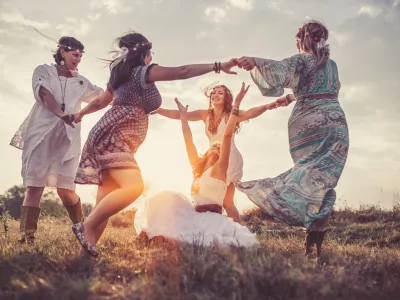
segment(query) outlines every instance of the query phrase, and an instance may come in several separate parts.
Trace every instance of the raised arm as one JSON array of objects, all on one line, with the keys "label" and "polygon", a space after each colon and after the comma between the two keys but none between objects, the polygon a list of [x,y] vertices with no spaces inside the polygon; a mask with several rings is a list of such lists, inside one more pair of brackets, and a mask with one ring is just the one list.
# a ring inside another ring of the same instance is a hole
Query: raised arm
[{"label": "raised arm", "polygon": [[[195,111],[187,112],[186,114],[187,120],[190,121],[201,121],[199,120],[205,121],[208,111],[206,110],[193,110]],[[156,113],[163,116],[168,118],[177,120],[181,119],[179,110],[176,110],[159,108],[155,113]]]},{"label": "raised arm", "polygon": [[182,127],[182,132],[183,132],[186,149],[190,164],[193,168],[195,166],[199,158],[197,150],[193,142],[193,139],[191,130],[188,121],[187,116],[187,112],[188,106],[184,107],[179,101],[176,97],[175,99],[174,99],[178,107],[178,111],[180,114],[181,123]]},{"label": "raised arm", "polygon": [[107,90],[94,100],[92,101],[79,112],[73,116],[75,116],[75,121],[76,123],[81,122],[82,119],[85,115],[93,113],[104,108],[112,102],[113,98],[113,96],[109,90],[110,89],[105,89]]},{"label": "raised arm", "polygon": [[164,67],[155,65],[149,70],[147,78],[149,82],[165,81],[170,81],[187,79],[203,75],[215,71],[213,72],[219,73],[219,71],[229,74],[236,74],[236,72],[230,71],[232,67],[236,66],[236,61],[232,59],[232,60],[223,63],[203,64],[198,64],[188,65],[176,67]]},{"label": "raised arm", "polygon": [[242,87],[240,91],[236,97],[224,134],[222,141],[218,163],[217,162],[218,173],[221,179],[226,180],[226,174],[228,167],[230,152],[232,138],[235,130],[236,124],[238,121],[239,108],[241,103],[249,88],[249,85],[246,89],[244,83],[242,83]]}]

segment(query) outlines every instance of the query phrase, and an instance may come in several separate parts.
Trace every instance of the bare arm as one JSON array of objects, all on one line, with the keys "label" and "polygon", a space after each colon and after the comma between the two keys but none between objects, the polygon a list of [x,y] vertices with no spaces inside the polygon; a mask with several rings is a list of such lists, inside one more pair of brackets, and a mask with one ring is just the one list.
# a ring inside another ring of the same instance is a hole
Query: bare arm
[{"label": "bare arm", "polygon": [[252,108],[241,113],[238,118],[238,122],[242,122],[251,119],[255,118],[259,116],[265,112],[265,111],[274,109],[280,107],[287,106],[292,102],[296,100],[293,95],[289,94],[287,95],[279,98],[275,101],[271,103],[264,105]]},{"label": "bare arm", "polygon": [[40,87],[39,92],[38,91],[39,96],[42,100],[46,108],[56,116],[60,118],[67,124],[74,128],[74,126],[72,122],[73,120],[69,114],[65,114],[62,110],[60,105],[59,105],[50,91],[43,87]]},{"label": "bare arm", "polygon": [[85,115],[93,113],[104,108],[108,105],[113,101],[113,96],[110,91],[107,88],[106,91],[97,98],[89,103],[89,104],[82,109],[79,113],[75,114],[75,122],[77,123],[81,121],[81,120]]},{"label": "bare arm", "polygon": [[192,133],[188,122],[187,116],[187,112],[188,106],[184,107],[179,101],[176,97],[175,101],[179,109],[178,111],[180,114],[181,123],[182,127],[182,132],[183,132],[186,149],[190,164],[193,168],[195,166],[199,158],[197,150],[195,145],[194,145]]},{"label": "bare arm", "polygon": [[[192,65],[188,65],[176,67],[164,67],[155,65],[149,70],[148,75],[148,82],[166,81],[170,81],[187,79],[199,76],[215,71],[215,64],[194,64]],[[236,65],[236,60],[232,60],[228,62],[221,63],[221,71],[228,74],[237,74],[229,70]]]},{"label": "bare arm", "polygon": [[242,112],[238,117],[238,122],[240,122],[247,121],[247,120],[255,118],[259,116],[268,110],[270,110],[276,108],[276,103],[272,103],[256,107],[254,107],[248,110]]},{"label": "bare arm", "polygon": [[[187,120],[190,121],[198,121],[202,120],[205,121],[208,111],[206,110],[193,110],[195,111],[187,112],[186,114]],[[178,120],[181,118],[179,110],[176,110],[159,108],[155,113],[156,113],[165,117]]]}]

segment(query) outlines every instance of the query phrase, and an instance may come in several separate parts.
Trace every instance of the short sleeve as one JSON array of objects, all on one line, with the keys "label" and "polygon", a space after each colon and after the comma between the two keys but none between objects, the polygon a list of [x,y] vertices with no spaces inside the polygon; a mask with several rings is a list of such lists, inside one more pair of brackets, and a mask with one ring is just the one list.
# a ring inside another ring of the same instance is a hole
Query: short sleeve
[{"label": "short sleeve", "polygon": [[32,87],[34,95],[35,98],[37,102],[42,103],[42,100],[39,95],[39,91],[41,87],[43,87],[47,89],[50,93],[54,93],[52,91],[50,79],[50,75],[48,71],[44,65],[39,65],[41,66],[36,67],[33,74],[32,79]]},{"label": "short sleeve", "polygon": [[302,56],[298,54],[291,57],[278,61],[267,59],[255,58],[256,67],[251,72],[252,78],[264,96],[277,97],[282,96],[284,92],[284,88],[293,88],[296,77],[298,77],[298,72],[299,68],[303,63]]},{"label": "short sleeve", "polygon": [[87,87],[84,95],[82,99],[82,102],[89,103],[94,100],[104,92],[104,90],[100,87],[97,86],[93,84],[88,80],[86,78],[87,82]]},{"label": "short sleeve", "polygon": [[150,64],[152,65],[139,66],[135,68],[133,72],[133,76],[134,80],[138,82],[140,86],[144,89],[147,89],[151,87],[155,86],[155,84],[150,82],[148,82],[148,73],[151,68],[157,64]]}]

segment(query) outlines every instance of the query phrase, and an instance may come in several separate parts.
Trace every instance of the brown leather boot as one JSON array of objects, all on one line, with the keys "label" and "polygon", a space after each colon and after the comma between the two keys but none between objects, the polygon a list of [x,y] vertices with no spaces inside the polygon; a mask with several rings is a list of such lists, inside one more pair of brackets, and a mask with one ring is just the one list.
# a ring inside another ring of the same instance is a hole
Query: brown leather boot
[{"label": "brown leather boot", "polygon": [[84,220],[80,198],[79,197],[78,203],[72,206],[65,206],[65,207],[67,210],[69,216],[73,224],[82,223]]},{"label": "brown leather boot", "polygon": [[35,237],[34,235],[37,230],[38,219],[39,219],[41,209],[38,207],[22,206],[21,208],[20,225],[20,239],[17,241],[22,244],[26,242],[30,244],[34,243]]}]

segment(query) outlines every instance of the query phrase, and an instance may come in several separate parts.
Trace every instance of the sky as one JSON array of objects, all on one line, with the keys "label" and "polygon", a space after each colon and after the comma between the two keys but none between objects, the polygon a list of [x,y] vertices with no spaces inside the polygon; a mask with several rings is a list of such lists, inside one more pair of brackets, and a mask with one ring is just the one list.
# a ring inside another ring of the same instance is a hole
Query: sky
[{"label": "sky", "polygon": [[[55,39],[65,35],[73,36],[85,44],[85,53],[78,71],[96,85],[105,87],[109,74],[108,68],[99,58],[110,58],[109,51],[114,49],[112,40],[130,30],[141,32],[153,43],[153,62],[163,66],[175,66],[193,63],[210,63],[227,60],[234,57],[251,56],[280,60],[296,53],[295,34],[304,21],[311,19],[322,21],[330,31],[329,42],[331,50],[331,58],[336,61],[342,85],[339,100],[347,116],[350,132],[350,150],[347,164],[337,187],[337,206],[349,205],[355,207],[374,204],[389,208],[393,205],[393,194],[400,191],[400,58],[400,0],[274,0],[134,0],[70,0],[66,1],[52,0],[0,0],[0,194],[15,184],[21,184],[21,151],[9,146],[10,139],[28,114],[34,103],[31,87],[32,72],[37,65],[52,62],[52,52],[57,45],[35,33],[34,28]],[[136,156],[148,189],[145,196],[167,189],[189,194],[192,175],[186,156],[179,122],[151,115],[148,136]],[[244,158],[244,180],[274,177],[293,166],[288,147],[287,122],[293,106],[271,111],[242,125],[240,133],[235,137],[236,143]],[[228,86],[236,95],[242,81],[250,85],[250,89],[242,104],[243,109],[268,103],[276,99],[262,96],[246,71],[238,69],[238,75],[211,74],[184,81],[156,83],[163,97],[163,108],[175,108],[174,97],[178,98],[191,109],[204,109],[208,105],[202,91],[206,86],[217,81]],[[203,123],[191,123],[195,141],[200,152],[206,151],[208,145]],[[86,140],[89,131],[103,114],[104,110],[84,118],[82,128],[82,141]],[[83,202],[93,203],[96,186],[78,186],[77,190]],[[235,200],[241,210],[251,209],[252,203],[237,190]]]}]

